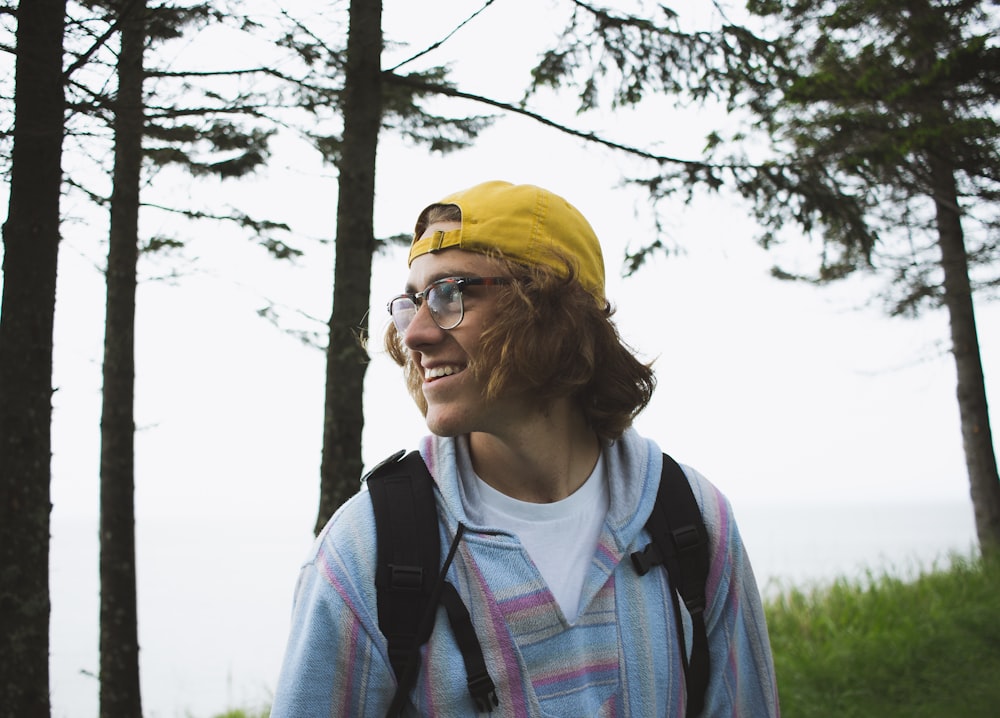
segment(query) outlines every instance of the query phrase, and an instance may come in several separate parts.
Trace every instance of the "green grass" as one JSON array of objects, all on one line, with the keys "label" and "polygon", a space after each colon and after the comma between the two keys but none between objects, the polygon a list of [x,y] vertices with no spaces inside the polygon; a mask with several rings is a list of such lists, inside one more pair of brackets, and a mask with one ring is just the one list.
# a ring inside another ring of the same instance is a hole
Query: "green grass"
[{"label": "green grass", "polygon": [[805,592],[793,590],[767,603],[766,609],[784,718],[854,717],[877,718],[995,718],[1000,704],[1000,562],[954,558],[949,567],[905,581],[886,575],[855,582],[841,581]]},{"label": "green grass", "polygon": [[268,718],[270,713],[269,709],[253,710],[233,709],[217,715],[212,718]]},{"label": "green grass", "polygon": [[[1000,562],[956,557],[946,567],[905,581],[887,574],[852,582],[843,580],[807,591],[790,589],[765,604],[784,718],[996,718],[1000,704]],[[266,710],[231,710],[213,718],[268,718]]]}]

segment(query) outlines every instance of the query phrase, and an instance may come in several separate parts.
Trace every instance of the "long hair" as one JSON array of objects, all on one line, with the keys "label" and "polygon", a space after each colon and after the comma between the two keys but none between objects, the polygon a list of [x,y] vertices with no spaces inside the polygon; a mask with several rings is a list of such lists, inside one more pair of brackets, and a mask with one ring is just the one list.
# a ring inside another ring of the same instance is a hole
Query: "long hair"
[{"label": "long hair", "polygon": [[[560,256],[563,273],[542,265],[527,265],[508,260],[498,253],[490,255],[513,281],[499,289],[494,321],[484,330],[476,357],[471,358],[467,370],[485,382],[485,399],[497,398],[513,390],[531,396],[543,405],[567,396],[577,403],[592,429],[604,440],[618,439],[649,401],[656,384],[652,366],[639,361],[620,336],[612,319],[613,311],[609,305],[600,303],[579,283],[572,258]],[[422,392],[423,377],[393,325],[389,325],[384,340],[387,352],[404,370],[408,389],[423,413],[428,410]]]}]

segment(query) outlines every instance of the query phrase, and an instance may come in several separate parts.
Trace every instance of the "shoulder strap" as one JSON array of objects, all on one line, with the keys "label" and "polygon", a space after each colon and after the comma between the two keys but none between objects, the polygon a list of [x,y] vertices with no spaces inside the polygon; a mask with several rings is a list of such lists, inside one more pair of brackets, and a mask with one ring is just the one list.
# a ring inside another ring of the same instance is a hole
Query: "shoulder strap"
[{"label": "shoulder strap", "polygon": [[491,711],[498,703],[494,685],[487,671],[479,642],[472,626],[471,618],[456,589],[443,578],[454,557],[465,527],[460,523],[444,565],[440,568],[440,540],[433,480],[420,454],[414,451],[406,455],[400,451],[374,468],[363,480],[367,482],[375,516],[377,539],[376,589],[379,626],[387,641],[390,662],[398,684],[387,715],[399,715],[419,670],[420,657],[419,648],[431,637],[437,605],[443,601],[466,667],[469,692],[479,711]]},{"label": "shoulder strap", "polygon": [[685,603],[692,622],[692,649],[690,659],[684,653],[683,626],[676,595],[674,593],[675,616],[682,641],[682,651],[688,700],[687,705],[687,718],[699,715],[703,711],[709,675],[709,659],[705,621],[706,595],[705,589],[709,568],[708,534],[703,522],[700,510],[689,482],[679,465],[670,457],[664,453],[661,478],[654,507],[646,526],[654,541],[643,550],[631,555],[638,574],[644,575],[654,566],[662,564],[667,570],[670,582]]},{"label": "shoulder strap", "polygon": [[427,609],[439,571],[440,551],[437,510],[433,493],[433,481],[419,453],[415,451],[405,456],[401,451],[380,464],[365,477],[374,510],[377,536],[377,564],[375,577],[379,626],[387,640],[390,663],[398,679],[402,678],[410,661],[419,661],[418,648],[428,640],[434,622],[428,622],[425,631],[420,632],[421,620]]}]

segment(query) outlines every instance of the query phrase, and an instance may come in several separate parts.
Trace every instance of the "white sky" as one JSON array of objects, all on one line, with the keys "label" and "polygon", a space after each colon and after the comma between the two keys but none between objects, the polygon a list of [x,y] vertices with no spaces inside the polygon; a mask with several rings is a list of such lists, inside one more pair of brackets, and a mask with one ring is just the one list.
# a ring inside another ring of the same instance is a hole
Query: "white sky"
[{"label": "white sky", "polygon": [[[735,498],[758,501],[965,497],[967,489],[945,315],[940,311],[916,321],[890,319],[869,303],[874,284],[860,279],[825,290],[771,280],[767,270],[778,258],[757,248],[747,206],[723,194],[670,209],[670,238],[684,253],[658,257],[628,280],[619,278],[624,252],[652,239],[652,218],[640,191],[618,188],[622,175],[645,171],[630,160],[518,118],[500,120],[471,149],[440,158],[384,135],[379,152],[375,225],[380,237],[408,230],[421,207],[451,191],[491,178],[539,184],[567,197],[589,217],[605,247],[610,292],[624,337],[646,357],[656,359],[660,389],[637,425],[670,452],[708,474]],[[159,259],[146,263],[144,275],[165,275],[180,266],[180,280],[144,282],[138,298],[137,397],[137,512],[214,514],[228,506],[269,514],[277,510],[309,514],[315,509],[322,424],[323,357],[255,316],[268,299],[284,305],[283,324],[322,332],[330,307],[333,249],[314,240],[333,236],[337,180],[302,144],[286,139],[275,148],[273,167],[251,182],[218,186],[164,173],[158,182],[174,181],[173,195],[198,199],[213,191],[257,215],[286,220],[295,229],[289,242],[308,251],[295,265],[273,261],[228,228],[196,225],[185,260]],[[66,226],[57,307],[54,487],[57,511],[96,512],[100,374],[103,310],[101,223]],[[516,71],[534,56],[510,48],[541,47],[544,26],[517,21],[527,4],[501,1],[446,45],[460,87],[515,99],[525,82]],[[391,361],[375,353],[366,384],[365,461],[370,464],[419,437],[424,428]],[[673,155],[695,157],[711,117],[673,112],[661,102],[639,112],[578,119],[550,98],[547,103],[569,121],[632,143],[657,143]],[[402,253],[377,258],[372,293],[372,333],[385,326],[384,298],[400,290],[407,274]],[[979,321],[986,378],[992,381],[997,364],[997,308],[979,303]],[[432,39],[415,32],[405,3],[386,3],[387,37]],[[802,239],[780,257],[807,270],[816,247]],[[163,216],[148,212],[142,228],[147,234],[172,229]],[[454,3],[456,22],[478,3]],[[475,109],[442,102],[440,111],[471,112]]]}]

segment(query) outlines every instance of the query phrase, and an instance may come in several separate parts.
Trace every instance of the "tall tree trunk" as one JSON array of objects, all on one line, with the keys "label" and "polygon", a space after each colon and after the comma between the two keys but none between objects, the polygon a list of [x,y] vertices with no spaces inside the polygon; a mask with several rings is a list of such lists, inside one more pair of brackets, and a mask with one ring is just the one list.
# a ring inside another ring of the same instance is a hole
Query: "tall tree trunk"
[{"label": "tall tree trunk", "polygon": [[138,656],[134,512],[134,349],[138,246],[139,191],[144,116],[142,95],[146,0],[125,0],[122,7],[121,46],[118,62],[118,90],[115,102],[115,153],[108,264],[101,431],[100,606],[100,718],[142,718]]},{"label": "tall tree trunk", "polygon": [[4,280],[0,317],[0,716],[23,718],[49,716],[49,586],[51,417],[53,336],[59,235],[62,143],[64,131],[63,46],[66,0],[32,0],[19,3],[16,48],[14,138],[8,215],[2,231],[5,250],[3,265]]},{"label": "tall tree trunk", "polygon": [[957,372],[957,391],[964,448],[979,544],[983,552],[1000,550],[1000,481],[993,443],[982,363],[968,270],[968,259],[964,243],[954,172],[944,153],[930,157],[937,223],[944,275],[944,301],[949,313],[952,346]]},{"label": "tall tree trunk", "polygon": [[381,1],[351,0],[343,110],[344,124],[342,151],[340,156],[333,303],[329,325],[320,502],[316,528],[317,534],[337,508],[356,491],[362,467],[361,440],[363,425],[363,384],[368,358],[358,339],[358,333],[367,334],[374,235],[373,222],[376,153],[382,113],[380,62],[382,49]]}]

